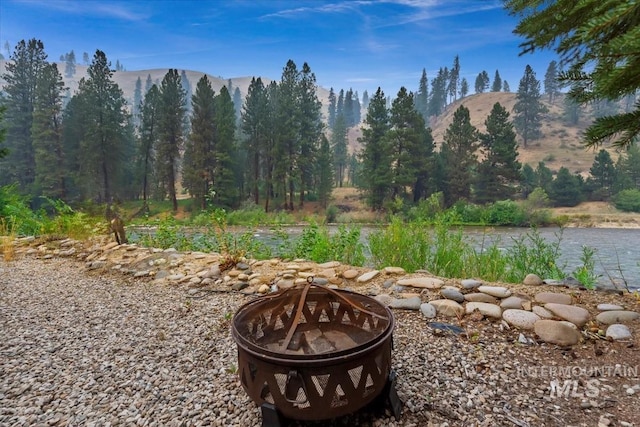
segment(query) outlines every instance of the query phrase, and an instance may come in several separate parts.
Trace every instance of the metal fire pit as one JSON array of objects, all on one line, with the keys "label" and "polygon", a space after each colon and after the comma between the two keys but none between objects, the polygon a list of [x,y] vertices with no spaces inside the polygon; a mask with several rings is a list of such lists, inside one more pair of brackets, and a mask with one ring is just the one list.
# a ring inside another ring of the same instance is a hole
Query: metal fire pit
[{"label": "metal fire pit", "polygon": [[233,319],[232,334],[238,346],[238,373],[243,387],[253,401],[262,407],[263,425],[280,425],[280,416],[300,420],[322,420],[338,417],[355,412],[386,392],[389,396],[395,416],[399,417],[400,403],[395,390],[395,376],[391,370],[391,355],[394,318],[389,308],[369,297],[351,292],[333,290],[313,283],[311,278],[308,284],[272,294],[252,301],[239,308]]}]

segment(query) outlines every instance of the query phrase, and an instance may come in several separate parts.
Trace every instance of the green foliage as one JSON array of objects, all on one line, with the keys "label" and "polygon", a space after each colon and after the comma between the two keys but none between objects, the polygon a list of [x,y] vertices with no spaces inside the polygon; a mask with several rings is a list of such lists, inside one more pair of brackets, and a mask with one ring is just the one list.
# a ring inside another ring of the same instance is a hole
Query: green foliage
[{"label": "green foliage", "polygon": [[521,282],[527,274],[532,273],[544,278],[561,279],[565,277],[564,271],[565,265],[557,265],[560,254],[560,245],[562,237],[562,229],[556,234],[557,240],[554,242],[547,242],[534,227],[529,232],[524,235],[517,238],[513,238],[513,244],[509,249],[506,255],[509,266],[506,275],[505,280],[509,282],[516,283]]},{"label": "green foliage", "polygon": [[583,245],[582,248],[582,253],[580,259],[582,265],[575,269],[572,273],[574,277],[588,289],[593,289],[596,287],[598,280],[601,276],[594,273],[596,249]]},{"label": "green foliage", "polygon": [[519,204],[511,200],[506,200],[500,201],[494,203],[488,207],[487,221],[489,224],[496,225],[523,226],[526,222],[526,214]]},{"label": "green foliage", "polygon": [[9,225],[9,228],[18,235],[40,235],[42,232],[43,212],[33,212],[30,207],[28,198],[19,194],[16,183],[13,185],[0,187],[0,217],[4,223]]},{"label": "green foliage", "polygon": [[515,115],[514,120],[514,124],[520,135],[523,139],[523,147],[527,148],[528,141],[537,139],[542,136],[541,129],[541,123],[542,115],[548,111],[541,102],[540,87],[540,83],[536,78],[535,73],[531,67],[527,65],[523,76],[520,81],[518,90],[516,96],[517,101],[514,107]]},{"label": "green foliage", "polygon": [[420,222],[403,223],[399,217],[394,217],[388,226],[369,235],[369,247],[371,254],[371,261],[376,268],[381,268],[385,266],[396,266],[404,268],[408,272],[412,272],[417,270],[426,268],[427,258],[430,253],[430,249],[432,245],[432,239],[430,234],[426,229],[426,223]]},{"label": "green foliage", "polygon": [[632,212],[640,212],[640,190],[636,189],[627,189],[621,191],[613,197],[613,201],[616,208],[623,211]]}]

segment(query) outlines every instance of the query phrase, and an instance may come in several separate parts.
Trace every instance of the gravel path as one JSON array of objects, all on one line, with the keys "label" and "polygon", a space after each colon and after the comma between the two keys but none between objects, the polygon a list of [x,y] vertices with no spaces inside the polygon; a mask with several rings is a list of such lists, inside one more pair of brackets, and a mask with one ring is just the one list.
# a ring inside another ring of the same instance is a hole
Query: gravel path
[{"label": "gravel path", "polygon": [[[188,299],[186,287],[159,285],[111,274],[101,277],[86,271],[80,262],[56,258],[45,260],[25,257],[9,263],[0,262],[0,426],[109,426],[113,425],[176,426],[260,426],[260,410],[248,399],[235,374],[237,351],[230,333],[230,320],[236,309],[249,298],[238,294],[212,293],[201,299]],[[504,333],[497,323],[483,322],[471,334],[456,336],[431,329],[417,312],[396,311],[397,326],[394,336],[393,368],[398,372],[398,392],[404,403],[404,415],[397,422],[388,411],[366,412],[336,421],[332,425],[397,426],[593,426],[612,409],[608,395],[601,394],[587,406],[578,398],[554,400],[549,395],[549,378],[521,378],[516,374],[522,366],[547,364],[550,351],[553,363],[568,365],[576,363],[570,354],[542,346],[524,348],[514,344],[518,332]],[[637,403],[637,396],[627,396],[617,383],[612,383],[610,394],[621,408]],[[635,421],[623,413],[625,425]]]}]

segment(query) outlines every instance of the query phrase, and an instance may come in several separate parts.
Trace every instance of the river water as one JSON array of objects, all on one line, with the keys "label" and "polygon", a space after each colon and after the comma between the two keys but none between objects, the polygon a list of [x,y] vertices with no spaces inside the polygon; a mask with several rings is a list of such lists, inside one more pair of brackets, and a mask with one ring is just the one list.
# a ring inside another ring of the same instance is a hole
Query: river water
[{"label": "river water", "polygon": [[[595,273],[600,276],[599,283],[604,286],[615,286],[625,288],[625,283],[631,288],[640,289],[640,229],[579,228],[551,228],[538,228],[539,233],[548,243],[556,243],[560,238],[560,250],[561,254],[558,265],[566,264],[564,271],[571,272],[581,265],[581,258],[584,245],[595,249]],[[484,238],[485,245],[494,241],[498,242],[498,247],[507,248],[519,237],[527,234],[530,230],[526,228],[506,227],[490,228],[464,227],[464,234],[470,241],[475,243],[479,246]],[[258,228],[256,232],[256,237],[266,243],[274,241],[274,236],[269,228]],[[360,228],[362,241],[366,244],[368,235],[379,228],[364,226]],[[285,227],[286,233],[293,237],[300,234],[304,227]],[[338,227],[328,226],[335,231]]]}]

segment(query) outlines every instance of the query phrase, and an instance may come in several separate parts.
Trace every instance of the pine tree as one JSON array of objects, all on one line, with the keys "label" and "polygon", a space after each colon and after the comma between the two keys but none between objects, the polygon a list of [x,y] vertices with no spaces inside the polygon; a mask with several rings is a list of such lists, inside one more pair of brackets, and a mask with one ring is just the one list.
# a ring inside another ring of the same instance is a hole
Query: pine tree
[{"label": "pine tree", "polygon": [[[4,127],[0,127],[0,159],[8,155],[8,150],[5,145],[5,140],[6,130]],[[0,123],[3,123],[4,116],[6,109],[7,108],[1,105],[0,106]]]},{"label": "pine tree", "polygon": [[521,166],[517,159],[518,155],[516,136],[513,125],[509,120],[509,112],[499,103],[495,103],[485,122],[486,132],[480,134],[481,147],[485,158],[478,167],[478,172],[475,189],[476,200],[481,203],[493,202],[511,198],[515,192],[516,184],[521,181],[520,170]]},{"label": "pine tree", "polygon": [[422,116],[426,123],[429,117],[428,110],[429,94],[428,87],[428,80],[426,70],[423,68],[421,77],[419,83],[419,88],[417,93],[415,96],[415,103],[416,109]]},{"label": "pine tree", "polygon": [[520,186],[522,197],[526,199],[529,195],[537,186],[537,176],[534,170],[529,164],[525,164],[522,168]]},{"label": "pine tree", "polygon": [[587,182],[593,193],[595,193],[593,199],[607,200],[611,197],[615,181],[615,175],[616,173],[615,166],[608,151],[601,149],[596,156],[590,170],[590,176],[587,181]]},{"label": "pine tree", "polygon": [[335,168],[335,180],[338,187],[342,187],[344,180],[344,173],[346,168],[347,158],[347,129],[346,122],[343,115],[341,114],[337,117],[331,136],[331,145],[333,157],[332,163]]},{"label": "pine tree", "polygon": [[492,84],[491,91],[494,92],[500,92],[502,88],[502,80],[501,78],[498,70],[496,70],[493,83]]},{"label": "pine tree", "polygon": [[460,97],[461,99],[467,96],[469,92],[469,86],[468,82],[466,78],[462,78],[460,88]]},{"label": "pine tree", "polygon": [[347,127],[349,128],[355,125],[355,121],[354,110],[355,112],[353,97],[353,91],[351,88],[345,92],[344,99],[344,105],[342,113],[343,113]]},{"label": "pine tree", "polygon": [[138,127],[140,123],[140,111],[141,103],[143,98],[142,91],[142,81],[139,75],[136,81],[135,86],[133,97],[133,107],[132,105],[134,125]]},{"label": "pine tree", "polygon": [[369,101],[369,96],[367,90],[364,90],[362,98],[362,107],[365,111],[366,110],[368,109]]},{"label": "pine tree", "polygon": [[35,154],[35,186],[39,194],[56,199],[63,199],[67,197],[65,182],[64,155],[62,143],[62,98],[64,91],[64,84],[56,63],[45,65],[37,81],[32,130],[33,143]]},{"label": "pine tree", "polygon": [[150,74],[148,74],[148,75],[145,82],[145,88],[144,92],[145,94],[150,90],[154,83],[153,82]]},{"label": "pine tree", "polygon": [[549,195],[555,206],[563,206],[570,207],[575,206],[582,201],[582,195],[580,187],[580,182],[576,176],[571,174],[567,168],[561,167],[551,185],[551,190]]},{"label": "pine tree", "polygon": [[90,59],[90,57],[88,53],[87,52],[83,52],[83,64],[85,65],[89,65]]},{"label": "pine tree", "polygon": [[484,71],[480,72],[476,78],[475,83],[475,92],[478,93],[484,93],[489,87],[489,76],[487,72],[483,70]]},{"label": "pine tree", "polygon": [[148,205],[149,183],[154,170],[154,155],[159,135],[159,129],[160,91],[156,85],[152,85],[146,93],[141,106],[141,110],[140,127],[138,132],[139,136],[139,146],[137,156],[138,175],[142,185],[143,211],[148,211]]},{"label": "pine tree", "polygon": [[176,69],[170,69],[164,77],[160,86],[158,128],[158,135],[156,163],[156,173],[158,179],[172,203],[174,213],[178,210],[176,187],[176,182],[180,160],[180,153],[184,143],[184,136],[186,112],[186,93],[182,87],[180,77]]},{"label": "pine tree", "polygon": [[6,110],[5,115],[6,137],[8,154],[0,163],[0,184],[18,183],[19,190],[26,193],[30,191],[35,179],[35,155],[31,130],[33,123],[33,116],[37,85],[37,81],[47,63],[47,56],[42,42],[35,39],[27,41],[23,40],[19,42],[5,67],[6,71],[2,76],[5,82],[4,89],[6,96]]},{"label": "pine tree", "polygon": [[239,122],[241,116],[242,108],[242,96],[239,87],[236,87],[233,92],[233,96],[232,98],[236,117],[236,121]]},{"label": "pine tree", "polygon": [[505,80],[503,80],[503,92],[510,92],[510,87],[507,81]]},{"label": "pine tree", "polygon": [[335,93],[333,87],[331,87],[329,92],[328,99],[328,127],[332,129],[334,127],[336,118],[336,102],[337,102]]},{"label": "pine tree", "polygon": [[452,122],[445,132],[444,141],[441,148],[446,174],[444,197],[446,206],[452,206],[457,200],[471,200],[471,186],[477,162],[476,151],[478,147],[478,130],[471,124],[469,111],[463,104],[455,112]]},{"label": "pine tree", "polygon": [[341,89],[338,96],[336,106],[336,117],[341,114],[345,115],[344,106],[345,96],[344,91],[345,90]]},{"label": "pine tree", "polygon": [[207,76],[203,75],[197,83],[195,93],[192,98],[192,110],[190,132],[185,142],[184,159],[182,171],[182,182],[185,189],[199,202],[201,209],[205,210],[207,206],[207,200],[210,196],[210,191],[213,187],[215,162],[216,122],[215,93]]},{"label": "pine tree", "polygon": [[326,209],[330,198],[334,183],[334,179],[332,157],[332,152],[329,141],[323,133],[321,138],[321,142],[319,150],[316,168],[317,168],[318,183],[317,187],[318,199],[322,207]]},{"label": "pine tree", "polygon": [[65,56],[65,77],[70,78],[74,76],[76,72],[76,61],[75,54],[73,50],[72,50],[67,54]]},{"label": "pine tree", "polygon": [[386,107],[386,99],[382,91],[379,87],[371,100],[362,130],[362,136],[359,140],[363,146],[361,154],[362,164],[362,176],[361,187],[365,192],[368,204],[374,210],[381,210],[389,196],[391,188],[391,149],[387,137],[390,128],[388,111]]},{"label": "pine tree", "polygon": [[269,105],[267,92],[261,79],[253,77],[250,83],[241,118],[241,125],[245,136],[244,147],[247,153],[248,161],[248,180],[254,202],[257,206],[260,202],[260,189],[259,189],[261,174],[261,160],[272,155],[267,151],[268,123],[269,116],[268,111]]},{"label": "pine tree", "polygon": [[449,74],[448,92],[450,101],[455,101],[457,98],[458,90],[460,83],[460,68],[459,57],[457,54],[454,59],[453,66]]},{"label": "pine tree", "polygon": [[537,166],[535,171],[536,177],[536,186],[542,188],[549,195],[551,191],[551,185],[553,181],[553,173],[546,165],[543,161],[540,161]]},{"label": "pine tree", "polygon": [[[303,207],[305,195],[305,192],[312,187],[318,150],[323,129],[322,116],[321,109],[322,105],[317,96],[317,89],[316,78],[309,65],[305,62],[302,68],[298,88],[299,116],[298,114],[299,128],[300,154],[297,164],[299,176],[299,208]],[[359,103],[354,101],[354,109],[359,110]],[[359,114],[357,119],[359,122]]]},{"label": "pine tree", "polygon": [[429,103],[429,116],[439,116],[443,111],[447,104],[447,89],[448,70],[440,67],[437,77],[432,80],[432,86],[431,95]]},{"label": "pine tree", "polygon": [[539,139],[542,135],[541,130],[541,125],[542,115],[548,111],[541,102],[540,88],[540,84],[535,76],[535,72],[528,64],[525,69],[524,75],[520,81],[519,87],[516,96],[517,101],[514,107],[515,114],[514,121],[515,127],[523,139],[523,146],[527,149],[527,143],[531,140]]},{"label": "pine tree", "polygon": [[572,125],[577,125],[580,120],[581,108],[579,104],[575,102],[572,98],[568,97],[564,97],[564,105],[563,116],[565,123]]},{"label": "pine tree", "polygon": [[545,74],[544,83],[544,93],[548,96],[548,100],[552,105],[559,92],[558,71],[557,66],[557,62],[553,59],[549,64]]},{"label": "pine tree", "polygon": [[88,77],[80,80],[77,95],[80,99],[84,109],[85,121],[79,148],[80,160],[80,177],[87,197],[96,197],[107,203],[111,203],[115,195],[123,189],[118,188],[119,174],[126,173],[123,163],[129,160],[126,156],[129,141],[129,116],[126,110],[126,102],[121,89],[114,81],[110,64],[104,52],[97,50],[87,71]]},{"label": "pine tree", "polygon": [[185,70],[182,70],[180,76],[180,80],[182,88],[185,92],[186,108],[187,116],[191,114],[191,107],[192,89]]},{"label": "pine tree", "polygon": [[236,151],[235,130],[235,111],[232,99],[227,89],[224,85],[215,99],[215,138],[214,157],[213,186],[216,192],[214,199],[220,204],[227,207],[232,207],[236,206],[238,197],[238,186],[235,181],[235,155]]},{"label": "pine tree", "polygon": [[[526,38],[526,42],[522,44],[524,54],[539,49],[554,49],[560,57],[561,63],[570,64],[569,70],[560,74],[559,81],[572,85],[568,95],[581,104],[589,104],[599,99],[617,100],[626,95],[635,92],[640,86],[640,67],[638,63],[638,53],[640,49],[640,38],[637,31],[640,26],[640,4],[634,1],[602,0],[588,0],[577,2],[570,0],[560,0],[552,2],[542,2],[538,0],[509,0],[504,5],[512,14],[522,18],[514,32]],[[623,147],[632,144],[640,133],[640,104],[631,112],[598,118],[585,132],[585,145],[596,146],[615,138],[614,144]]]}]

